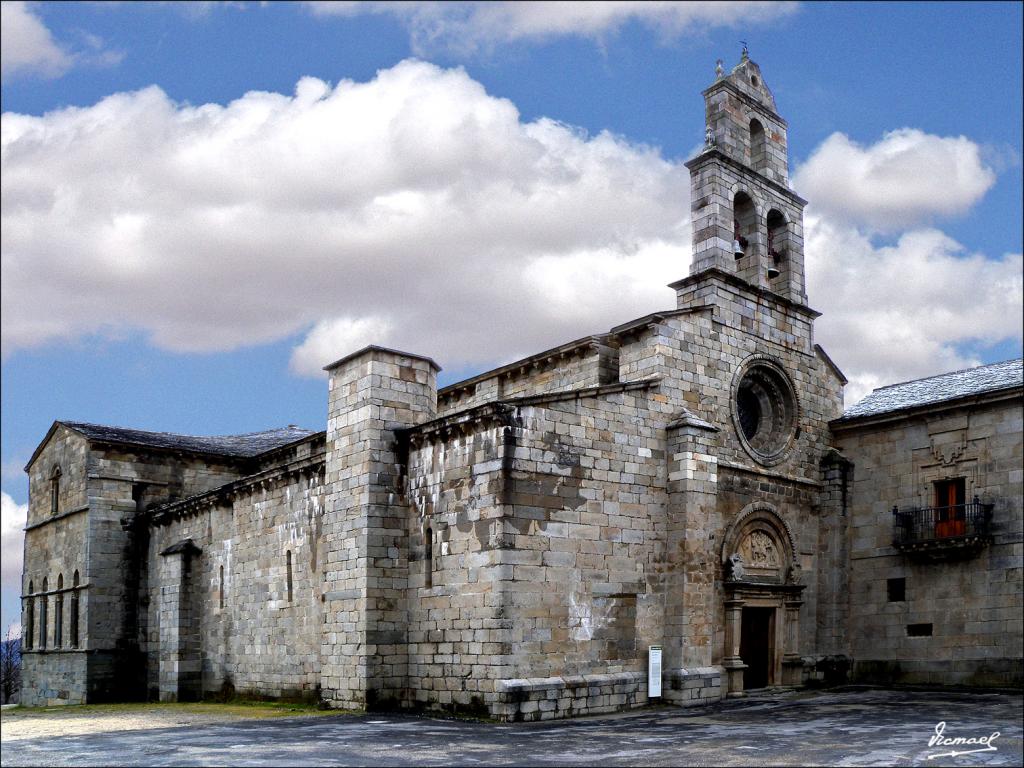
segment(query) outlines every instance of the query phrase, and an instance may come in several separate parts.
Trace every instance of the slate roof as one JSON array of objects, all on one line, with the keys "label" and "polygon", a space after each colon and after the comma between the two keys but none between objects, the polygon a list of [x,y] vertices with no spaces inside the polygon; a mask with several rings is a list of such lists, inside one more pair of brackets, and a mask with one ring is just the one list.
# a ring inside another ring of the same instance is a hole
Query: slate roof
[{"label": "slate roof", "polygon": [[841,422],[924,406],[1024,385],[1024,359],[1016,359],[891,385],[875,389],[858,403],[848,408],[838,421]]},{"label": "slate roof", "polygon": [[221,436],[194,436],[160,432],[153,432],[62,420],[60,423],[92,440],[170,450],[176,450],[238,458],[249,458],[313,435],[313,431],[291,425],[287,427],[245,434]]}]

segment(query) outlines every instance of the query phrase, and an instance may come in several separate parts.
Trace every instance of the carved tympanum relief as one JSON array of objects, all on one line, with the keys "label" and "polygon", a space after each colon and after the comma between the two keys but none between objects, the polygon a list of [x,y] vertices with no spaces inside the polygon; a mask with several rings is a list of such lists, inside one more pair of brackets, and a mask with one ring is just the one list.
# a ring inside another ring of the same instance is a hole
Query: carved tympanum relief
[{"label": "carved tympanum relief", "polygon": [[755,530],[747,535],[741,543],[739,550],[744,562],[751,568],[772,569],[777,569],[781,567],[781,561],[775,543],[769,535],[763,531]]}]

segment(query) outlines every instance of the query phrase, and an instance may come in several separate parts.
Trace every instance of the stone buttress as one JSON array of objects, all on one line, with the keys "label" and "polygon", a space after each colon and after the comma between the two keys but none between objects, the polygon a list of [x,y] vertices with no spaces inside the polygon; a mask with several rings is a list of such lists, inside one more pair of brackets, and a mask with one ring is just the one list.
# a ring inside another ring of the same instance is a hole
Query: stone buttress
[{"label": "stone buttress", "polygon": [[404,596],[409,574],[406,521],[407,507],[401,495],[400,460],[395,430],[416,425],[433,417],[436,411],[436,375],[440,368],[429,359],[372,346],[327,366],[330,378],[327,441],[325,520],[323,530],[324,567],[323,622],[321,652],[321,696],[335,706],[362,708],[401,703],[407,698],[408,653],[407,642],[408,610]]}]

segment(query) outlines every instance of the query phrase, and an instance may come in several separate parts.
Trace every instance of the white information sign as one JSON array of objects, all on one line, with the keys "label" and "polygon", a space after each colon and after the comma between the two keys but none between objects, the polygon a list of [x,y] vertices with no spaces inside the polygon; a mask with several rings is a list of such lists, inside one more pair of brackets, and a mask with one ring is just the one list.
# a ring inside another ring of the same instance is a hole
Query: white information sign
[{"label": "white information sign", "polygon": [[662,646],[649,646],[648,685],[648,698],[661,697],[662,681]]}]

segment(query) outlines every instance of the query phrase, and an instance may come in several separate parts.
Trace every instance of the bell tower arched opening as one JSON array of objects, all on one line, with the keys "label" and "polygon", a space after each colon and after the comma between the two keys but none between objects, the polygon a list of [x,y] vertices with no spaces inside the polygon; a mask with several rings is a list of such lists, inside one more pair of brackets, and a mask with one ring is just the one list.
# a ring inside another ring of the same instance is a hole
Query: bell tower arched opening
[{"label": "bell tower arched opening", "polygon": [[734,258],[739,261],[745,257],[754,255],[757,237],[757,217],[756,208],[752,199],[746,192],[740,191],[735,194],[733,201]]},{"label": "bell tower arched opening", "polygon": [[771,280],[780,276],[784,265],[788,248],[788,224],[783,214],[777,209],[771,209],[766,218],[767,246],[767,253],[769,261],[767,269],[767,277]]}]

